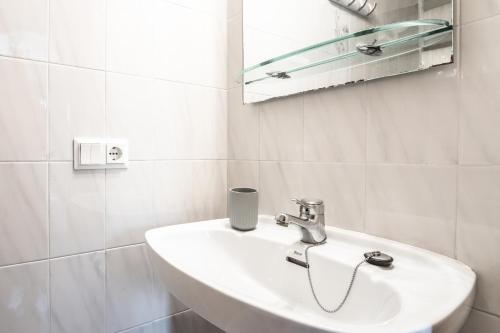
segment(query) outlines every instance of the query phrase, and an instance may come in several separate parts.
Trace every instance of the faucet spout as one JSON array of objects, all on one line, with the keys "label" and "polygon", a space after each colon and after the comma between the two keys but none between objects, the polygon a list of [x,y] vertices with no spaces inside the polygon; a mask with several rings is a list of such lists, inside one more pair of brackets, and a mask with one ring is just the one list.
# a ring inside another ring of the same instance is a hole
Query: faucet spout
[{"label": "faucet spout", "polygon": [[284,213],[279,213],[276,217],[277,224],[284,227],[288,227],[290,225],[288,224],[293,224],[303,228],[308,228],[310,227],[312,223],[307,219],[300,218],[293,215]]}]

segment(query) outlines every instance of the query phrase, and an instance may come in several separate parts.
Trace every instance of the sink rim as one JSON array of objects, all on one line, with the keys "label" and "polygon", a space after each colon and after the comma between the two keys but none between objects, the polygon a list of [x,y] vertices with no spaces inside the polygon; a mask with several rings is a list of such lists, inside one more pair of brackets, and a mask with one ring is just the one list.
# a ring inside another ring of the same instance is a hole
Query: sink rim
[{"label": "sink rim", "polygon": [[[418,331],[440,324],[464,306],[470,307],[470,303],[475,294],[476,275],[470,267],[456,260],[437,253],[410,245],[358,232],[327,226],[327,233],[330,240],[341,240],[346,241],[355,239],[362,243],[381,245],[385,248],[390,248],[422,258],[426,258],[431,263],[445,265],[449,269],[462,273],[469,281],[469,285],[464,285],[462,294],[456,301],[447,303],[448,310],[443,314],[447,307],[440,309],[440,313],[425,319],[432,319],[424,323],[421,328],[412,326],[411,331]],[[249,299],[237,294],[232,290],[219,283],[212,283],[192,274],[183,267],[178,267],[155,249],[155,238],[158,233],[162,234],[174,231],[183,233],[195,230],[200,231],[220,230],[228,232],[233,232],[238,235],[252,235],[252,232],[241,233],[227,227],[229,223],[228,218],[174,225],[152,229],[146,232],[146,241],[149,247],[153,251],[174,269],[204,286],[209,288],[227,297],[259,310],[305,326],[328,332],[332,330],[332,326],[326,326],[322,323],[311,323],[302,318],[295,318],[273,308],[268,308],[264,305],[260,304],[258,299]],[[346,331],[356,330],[365,327],[371,332],[377,332],[377,327],[383,330],[393,319],[389,319],[388,321],[362,326],[335,320],[335,325]],[[275,229],[273,217],[265,215],[259,215],[259,225],[255,232],[262,231],[272,225],[271,229]],[[278,236],[274,240],[271,233],[256,234],[261,238],[273,240],[280,245],[285,241]],[[323,256],[332,248],[319,246],[316,255]],[[294,237],[299,237],[298,231]],[[396,293],[401,290],[395,288]]]}]

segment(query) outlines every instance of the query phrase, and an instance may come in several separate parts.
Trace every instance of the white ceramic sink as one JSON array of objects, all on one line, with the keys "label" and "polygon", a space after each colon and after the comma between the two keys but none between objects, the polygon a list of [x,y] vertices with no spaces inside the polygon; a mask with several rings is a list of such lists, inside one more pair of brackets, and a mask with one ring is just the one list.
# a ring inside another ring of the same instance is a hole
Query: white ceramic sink
[{"label": "white ceramic sink", "polygon": [[398,332],[458,332],[468,315],[474,297],[475,275],[471,269],[458,261],[418,248],[360,233],[327,227],[328,243],[309,250],[312,278],[321,302],[334,308],[343,297],[355,265],[363,259],[363,253],[374,250],[380,250],[394,257],[393,268],[386,269],[365,263],[360,268],[351,293],[344,307],[333,315],[322,311],[315,302],[309,287],[306,269],[285,260],[288,250],[302,238],[299,230],[293,227],[285,228],[276,225],[272,217],[260,216],[257,230],[241,232],[231,229],[227,219],[216,220],[158,228],[147,232],[146,237],[152,258],[171,293],[199,314],[225,331],[230,333],[305,332]]}]

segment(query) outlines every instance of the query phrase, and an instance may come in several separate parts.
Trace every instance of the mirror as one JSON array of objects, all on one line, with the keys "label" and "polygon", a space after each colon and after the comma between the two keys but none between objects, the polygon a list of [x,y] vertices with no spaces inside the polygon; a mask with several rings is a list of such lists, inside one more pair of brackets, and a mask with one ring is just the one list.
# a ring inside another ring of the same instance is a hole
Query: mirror
[{"label": "mirror", "polygon": [[239,79],[244,87],[244,103],[251,103],[317,89],[354,83],[426,69],[435,66],[453,62],[453,0],[243,0],[243,26],[244,68]]}]

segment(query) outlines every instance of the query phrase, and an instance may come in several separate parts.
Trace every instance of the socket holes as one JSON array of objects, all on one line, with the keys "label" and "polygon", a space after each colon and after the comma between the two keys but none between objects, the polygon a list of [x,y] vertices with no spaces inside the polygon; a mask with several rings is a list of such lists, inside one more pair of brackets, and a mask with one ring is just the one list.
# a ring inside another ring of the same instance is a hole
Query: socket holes
[{"label": "socket holes", "polygon": [[123,152],[121,148],[114,146],[109,150],[108,154],[111,159],[111,160],[116,161],[121,159],[123,155]]}]

